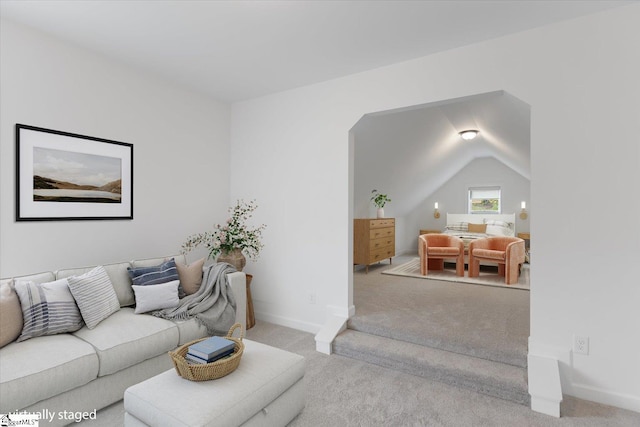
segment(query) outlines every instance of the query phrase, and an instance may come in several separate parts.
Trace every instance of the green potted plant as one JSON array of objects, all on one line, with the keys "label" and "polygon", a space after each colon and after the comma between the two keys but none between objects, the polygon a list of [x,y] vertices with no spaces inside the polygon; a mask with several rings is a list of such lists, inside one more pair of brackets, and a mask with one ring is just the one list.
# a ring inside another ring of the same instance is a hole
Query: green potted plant
[{"label": "green potted plant", "polygon": [[209,251],[209,259],[217,257],[217,262],[227,262],[235,266],[238,271],[242,271],[246,263],[245,253],[253,260],[257,259],[263,246],[261,241],[262,231],[266,228],[264,224],[254,228],[247,227],[246,222],[257,208],[255,201],[247,203],[239,199],[235,206],[229,207],[230,218],[223,224],[216,224],[213,230],[189,236],[182,246],[182,253],[187,253],[199,246],[204,245]]},{"label": "green potted plant", "polygon": [[392,200],[385,194],[382,194],[378,192],[375,188],[372,192],[371,200],[377,208],[377,218],[384,218],[384,205]]}]

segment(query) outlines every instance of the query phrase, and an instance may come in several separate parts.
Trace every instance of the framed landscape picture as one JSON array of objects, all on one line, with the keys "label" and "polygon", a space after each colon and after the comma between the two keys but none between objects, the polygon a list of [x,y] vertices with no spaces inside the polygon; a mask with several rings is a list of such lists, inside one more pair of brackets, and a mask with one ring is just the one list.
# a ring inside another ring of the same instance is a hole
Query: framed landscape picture
[{"label": "framed landscape picture", "polygon": [[16,124],[16,221],[86,220],[133,219],[133,148],[132,144],[19,124]]}]

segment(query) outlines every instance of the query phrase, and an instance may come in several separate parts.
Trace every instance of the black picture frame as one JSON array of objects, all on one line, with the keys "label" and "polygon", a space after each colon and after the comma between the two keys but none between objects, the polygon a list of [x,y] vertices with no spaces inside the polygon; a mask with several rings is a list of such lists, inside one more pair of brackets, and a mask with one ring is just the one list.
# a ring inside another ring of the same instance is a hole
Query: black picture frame
[{"label": "black picture frame", "polygon": [[133,220],[133,144],[21,124],[15,124],[16,150],[16,188],[15,203],[16,221],[61,221],[84,220]]}]

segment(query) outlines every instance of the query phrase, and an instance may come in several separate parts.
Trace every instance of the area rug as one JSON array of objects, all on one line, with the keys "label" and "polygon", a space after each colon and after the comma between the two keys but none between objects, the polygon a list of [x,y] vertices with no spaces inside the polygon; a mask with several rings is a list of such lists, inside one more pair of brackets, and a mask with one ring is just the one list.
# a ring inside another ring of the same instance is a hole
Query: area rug
[{"label": "area rug", "polygon": [[504,277],[500,276],[495,273],[484,272],[480,271],[480,276],[472,278],[468,277],[468,271],[465,271],[465,277],[456,276],[455,269],[445,269],[441,271],[430,271],[426,277],[420,274],[419,258],[415,258],[410,261],[393,268],[382,271],[382,274],[437,280],[500,287],[525,290],[530,290],[529,275],[529,264],[523,265],[518,284],[508,285],[504,283]]}]

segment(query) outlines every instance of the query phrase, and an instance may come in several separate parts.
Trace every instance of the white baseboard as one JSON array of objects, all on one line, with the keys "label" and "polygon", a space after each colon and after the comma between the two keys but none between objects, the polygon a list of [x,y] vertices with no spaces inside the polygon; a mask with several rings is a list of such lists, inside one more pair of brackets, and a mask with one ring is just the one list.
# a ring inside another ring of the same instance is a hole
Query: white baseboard
[{"label": "white baseboard", "polygon": [[582,399],[592,401],[625,409],[640,413],[640,397],[611,391],[583,384],[573,383],[570,395]]},{"label": "white baseboard", "polygon": [[630,410],[636,412],[640,412],[640,396],[629,395],[584,384],[574,382],[573,375],[573,357],[571,349],[555,346],[551,346],[529,337],[529,355],[535,355],[549,357],[557,359],[559,363],[562,388],[562,393],[565,395]]},{"label": "white baseboard", "polygon": [[314,334],[318,333],[322,329],[323,325],[322,324],[318,324],[300,321],[300,320],[290,318],[257,311],[254,314],[257,320],[261,320],[270,323],[295,329]]},{"label": "white baseboard", "polygon": [[332,305],[327,305],[327,311],[329,315],[341,317],[348,319],[355,315],[355,307],[356,306],[352,305],[348,307],[344,307]]},{"label": "white baseboard", "polygon": [[329,315],[327,320],[322,330],[316,334],[315,338],[316,344],[316,350],[324,354],[330,355],[333,351],[332,344],[336,337],[338,335],[346,329],[347,318],[341,316]]},{"label": "white baseboard", "polygon": [[531,409],[535,411],[556,417],[560,417],[560,404],[562,400],[562,390],[559,371],[558,360],[555,358],[529,354],[528,357],[528,391],[531,397]]}]

